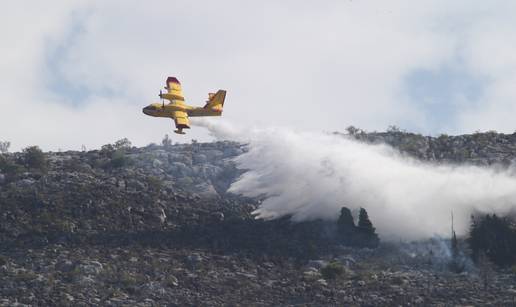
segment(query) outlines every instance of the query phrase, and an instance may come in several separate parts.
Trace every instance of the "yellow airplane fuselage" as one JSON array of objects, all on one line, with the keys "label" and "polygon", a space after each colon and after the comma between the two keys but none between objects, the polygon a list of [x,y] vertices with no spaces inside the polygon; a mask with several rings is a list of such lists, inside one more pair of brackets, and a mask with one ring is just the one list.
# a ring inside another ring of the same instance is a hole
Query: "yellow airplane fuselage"
[{"label": "yellow airplane fuselage", "polygon": [[150,116],[157,117],[165,117],[174,119],[182,114],[177,112],[195,113],[195,115],[188,115],[191,116],[221,116],[222,108],[216,108],[206,109],[202,107],[195,107],[187,105],[183,103],[176,103],[172,102],[168,104],[156,103],[151,104],[143,109],[143,113]]},{"label": "yellow airplane fuselage", "polygon": [[165,87],[168,91],[168,93],[160,93],[160,97],[170,101],[170,103],[153,103],[142,109],[144,114],[155,117],[164,117],[174,119],[177,130],[174,131],[179,134],[184,134],[183,129],[189,129],[189,117],[206,116],[221,116],[225,99],[226,91],[220,89],[216,94],[209,93],[209,99],[204,107],[196,107],[185,104],[184,99],[179,81],[173,77],[169,77],[167,80],[167,86]]}]

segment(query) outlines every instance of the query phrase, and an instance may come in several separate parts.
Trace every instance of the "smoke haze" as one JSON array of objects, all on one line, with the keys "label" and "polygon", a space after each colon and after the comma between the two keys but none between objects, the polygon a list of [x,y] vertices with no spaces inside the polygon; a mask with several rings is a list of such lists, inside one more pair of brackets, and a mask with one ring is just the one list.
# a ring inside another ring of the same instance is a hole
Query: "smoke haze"
[{"label": "smoke haze", "polygon": [[230,192],[252,197],[267,196],[256,212],[258,218],[271,219],[291,214],[294,221],[318,219],[337,219],[341,206],[346,206],[351,209],[366,208],[380,235],[385,239],[417,239],[435,235],[449,236],[450,232],[450,216],[452,209],[455,216],[455,227],[458,234],[463,234],[467,231],[470,214],[476,211],[503,214],[509,212],[516,202],[516,178],[507,170],[498,170],[473,166],[456,166],[425,163],[402,155],[394,149],[386,145],[369,145],[342,137],[323,133],[296,132],[286,129],[261,129],[239,130],[227,124],[213,124],[209,121],[195,122],[208,128],[215,137],[248,143],[249,151],[235,159],[239,168],[247,170],[230,188]]}]

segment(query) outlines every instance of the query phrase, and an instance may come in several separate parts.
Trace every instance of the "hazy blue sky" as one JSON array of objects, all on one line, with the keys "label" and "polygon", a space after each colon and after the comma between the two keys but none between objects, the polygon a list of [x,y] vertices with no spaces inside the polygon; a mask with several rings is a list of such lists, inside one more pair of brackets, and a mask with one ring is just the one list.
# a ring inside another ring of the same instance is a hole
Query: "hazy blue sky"
[{"label": "hazy blue sky", "polygon": [[[369,130],[382,130],[391,125],[426,134],[467,133],[479,130],[496,130],[512,134],[516,129],[516,1],[494,1],[242,1],[4,1],[0,6],[0,140],[10,140],[15,150],[34,143],[46,149],[79,149],[83,143],[90,149],[126,136],[137,145],[159,142],[165,133],[172,133],[173,127],[171,120],[150,118],[141,113],[141,107],[157,100],[157,95],[167,75],[180,78],[188,103],[202,105],[208,92],[222,88],[228,90],[223,120],[242,126],[278,126],[301,130],[334,131],[353,125]],[[175,141],[189,141],[191,137],[203,140],[209,139],[204,128],[193,128],[186,137],[172,135]]]}]

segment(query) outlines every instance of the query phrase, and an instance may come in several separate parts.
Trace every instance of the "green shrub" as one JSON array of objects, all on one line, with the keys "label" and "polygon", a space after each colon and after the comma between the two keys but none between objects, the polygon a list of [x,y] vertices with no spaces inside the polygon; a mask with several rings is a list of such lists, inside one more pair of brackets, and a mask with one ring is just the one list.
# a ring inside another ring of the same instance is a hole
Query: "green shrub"
[{"label": "green shrub", "polygon": [[106,144],[101,147],[100,154],[103,156],[111,157],[111,156],[115,150],[114,146],[111,144]]},{"label": "green shrub", "polygon": [[512,274],[516,275],[516,265],[513,265],[511,268],[511,270]]},{"label": "green shrub", "polygon": [[111,167],[115,168],[119,168],[124,166],[127,165],[128,160],[126,156],[125,157],[125,152],[122,150],[117,150],[112,154],[111,158],[111,162],[110,163]]},{"label": "green shrub", "polygon": [[440,134],[438,137],[439,140],[447,140],[449,137],[449,135],[442,133],[444,134]]},{"label": "green shrub", "polygon": [[168,275],[165,280],[165,284],[169,287],[177,287],[179,283],[177,278],[176,277],[172,275]]},{"label": "green shrub", "polygon": [[100,161],[99,160],[97,164],[104,168],[120,168],[126,166],[132,162],[126,155],[127,150],[131,148],[131,142],[126,138],[114,142],[114,144],[106,144],[101,147],[100,154],[104,159],[108,158],[109,160],[108,162],[104,161],[104,162]]},{"label": "green shrub", "polygon": [[0,266],[6,265],[8,262],[6,257],[1,255],[0,256]]},{"label": "green shrub", "polygon": [[402,132],[401,130],[398,126],[394,125],[389,125],[387,129],[387,132],[390,133],[398,133]]},{"label": "green shrub", "polygon": [[9,176],[13,176],[22,172],[23,172],[23,167],[12,160],[5,156],[0,154],[0,172],[5,174]]},{"label": "green shrub", "polygon": [[37,278],[38,276],[36,273],[28,271],[21,271],[23,272],[19,272],[15,275],[14,276],[14,280],[18,282],[28,282],[33,280]]},{"label": "green shrub", "polygon": [[120,272],[116,281],[122,286],[125,287],[135,286],[139,286],[145,283],[146,281],[145,275],[137,273],[124,272]]},{"label": "green shrub", "polygon": [[80,159],[76,158],[72,158],[72,159],[64,161],[64,163],[63,164],[65,169],[72,171],[84,171],[85,169],[85,164],[84,166]]},{"label": "green shrub", "polygon": [[25,148],[22,152],[23,154],[22,159],[24,164],[27,168],[35,170],[46,171],[47,167],[47,160],[46,156],[41,149],[37,146],[32,146]]},{"label": "green shrub", "polygon": [[403,277],[399,276],[395,276],[390,279],[390,282],[395,285],[403,285],[405,283],[405,279]]},{"label": "green shrub", "polygon": [[114,148],[118,150],[121,149],[127,149],[131,148],[132,144],[127,138],[124,138],[119,140],[114,143]]},{"label": "green shrub", "polygon": [[155,191],[157,192],[161,191],[162,187],[163,187],[163,183],[161,179],[157,177],[153,176],[148,176],[147,178],[147,182],[148,186],[151,191]]},{"label": "green shrub", "polygon": [[336,279],[336,278],[341,276],[344,272],[344,267],[339,262],[333,261],[321,269],[321,273],[324,279],[327,280],[331,280]]}]

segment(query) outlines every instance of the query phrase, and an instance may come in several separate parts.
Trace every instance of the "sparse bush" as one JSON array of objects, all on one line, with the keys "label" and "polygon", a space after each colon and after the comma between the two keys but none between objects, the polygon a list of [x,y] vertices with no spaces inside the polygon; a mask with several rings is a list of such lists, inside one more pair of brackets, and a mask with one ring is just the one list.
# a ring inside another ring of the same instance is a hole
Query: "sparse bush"
[{"label": "sparse bush", "polygon": [[395,285],[398,285],[399,286],[404,284],[405,283],[405,279],[403,277],[399,276],[393,276],[390,280],[391,283]]},{"label": "sparse bush", "polygon": [[110,166],[114,168],[119,168],[124,166],[128,164],[128,159],[126,156],[124,151],[122,150],[118,150],[114,151],[111,157]]},{"label": "sparse bush", "polygon": [[63,164],[65,169],[72,171],[84,171],[85,169],[84,165],[79,158],[72,158],[72,159],[66,160]]},{"label": "sparse bush", "polygon": [[449,135],[442,133],[444,134],[440,134],[437,139],[441,141],[445,141],[450,138]]},{"label": "sparse bush", "polygon": [[0,156],[0,172],[5,174],[9,176],[14,176],[22,172],[24,168],[13,160],[8,158],[8,157],[1,155]]},{"label": "sparse bush", "polygon": [[37,278],[39,276],[35,273],[30,271],[22,271],[13,276],[15,281],[20,282],[28,282],[33,280]]},{"label": "sparse bush", "polygon": [[111,156],[112,154],[115,150],[114,146],[111,144],[106,144],[101,147],[100,154],[104,156]]},{"label": "sparse bush", "polygon": [[333,280],[341,276],[344,272],[344,267],[340,263],[336,261],[333,261],[321,269],[321,274],[325,280]]},{"label": "sparse bush", "polygon": [[353,135],[358,134],[361,130],[351,125],[352,126],[348,126],[345,130],[349,133],[347,134]]},{"label": "sparse bush", "polygon": [[494,274],[494,267],[492,263],[486,254],[482,251],[480,251],[477,256],[476,260],[477,266],[479,270],[479,275],[481,280],[483,284],[484,290],[487,290]]},{"label": "sparse bush", "polygon": [[1,255],[0,256],[0,266],[6,265],[8,262],[6,257]]},{"label": "sparse bush", "polygon": [[118,278],[117,282],[124,287],[138,286],[143,284],[146,280],[144,275],[136,273],[124,272],[120,272]]},{"label": "sparse bush", "polygon": [[149,143],[146,147],[146,149],[153,150],[158,149],[159,146],[155,143]]},{"label": "sparse bush", "polygon": [[121,149],[127,149],[131,148],[132,144],[126,137],[115,142],[113,146],[116,150]]},{"label": "sparse bush", "polygon": [[178,280],[175,276],[171,275],[169,275],[166,277],[165,284],[169,287],[177,287],[179,284]]},{"label": "sparse bush", "polygon": [[126,150],[131,147],[131,142],[126,138],[114,142],[114,144],[107,144],[102,146],[100,152],[101,156],[110,159],[101,163],[101,167],[109,169],[110,168],[120,168],[128,165],[132,162],[126,155]]},{"label": "sparse bush", "polygon": [[170,147],[172,144],[172,140],[170,139],[168,134],[166,134],[162,140],[162,145],[166,148]]},{"label": "sparse bush", "polygon": [[151,191],[159,192],[162,189],[163,185],[162,181],[160,178],[153,176],[148,176],[147,178],[147,182],[148,186]]},{"label": "sparse bush", "polygon": [[11,142],[5,141],[0,141],[0,154],[7,153],[11,144],[9,143]]},{"label": "sparse bush", "polygon": [[400,128],[398,126],[394,125],[389,125],[387,129],[387,132],[393,133],[397,133],[402,132]]},{"label": "sparse bush", "polygon": [[46,171],[47,167],[47,160],[46,156],[38,146],[32,146],[25,148],[22,152],[23,154],[22,159],[24,164],[27,168],[35,170]]}]

